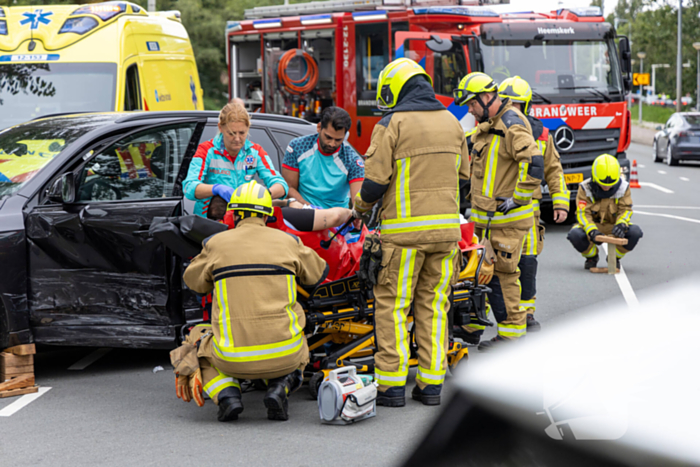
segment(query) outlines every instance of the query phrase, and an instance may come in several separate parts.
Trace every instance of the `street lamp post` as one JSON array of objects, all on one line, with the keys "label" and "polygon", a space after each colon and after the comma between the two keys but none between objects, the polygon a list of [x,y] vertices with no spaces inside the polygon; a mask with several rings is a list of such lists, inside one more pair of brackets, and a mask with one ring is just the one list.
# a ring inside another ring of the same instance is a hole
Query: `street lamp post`
[{"label": "street lamp post", "polygon": [[696,109],[700,111],[700,42],[694,42],[693,45],[697,52],[697,84],[696,105]]},{"label": "street lamp post", "polygon": [[682,48],[682,0],[678,0],[677,41],[677,75],[676,92],[677,96],[676,107],[676,111],[679,112],[681,111],[682,78]]},{"label": "street lamp post", "polygon": [[651,67],[652,68],[651,81],[652,94],[656,96],[655,85],[655,73],[657,68],[670,68],[670,64],[652,64]]},{"label": "street lamp post", "polygon": [[[641,125],[642,121],[642,111],[643,91],[643,87],[644,86],[640,85],[639,90],[640,94],[639,103],[639,122]],[[643,61],[646,56],[646,52],[638,52],[637,55],[640,60],[640,76],[642,72],[643,74]]]}]

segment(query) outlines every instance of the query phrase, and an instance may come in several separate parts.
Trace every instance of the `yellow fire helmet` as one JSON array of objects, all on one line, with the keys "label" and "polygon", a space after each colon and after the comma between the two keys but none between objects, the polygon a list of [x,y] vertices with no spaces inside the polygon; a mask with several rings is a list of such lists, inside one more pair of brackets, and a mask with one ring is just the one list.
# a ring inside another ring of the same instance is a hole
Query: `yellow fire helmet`
[{"label": "yellow fire helmet", "polygon": [[453,92],[453,96],[456,104],[461,106],[464,105],[471,100],[477,98],[479,94],[489,92],[497,91],[497,85],[489,75],[481,72],[472,72],[463,78],[456,89]]},{"label": "yellow fire helmet", "polygon": [[377,100],[379,109],[385,111],[394,107],[397,103],[398,98],[401,91],[406,82],[411,78],[417,75],[424,75],[428,80],[432,87],[432,79],[419,64],[412,60],[407,58],[398,58],[390,63],[383,69],[379,75],[377,83]]},{"label": "yellow fire helmet", "polygon": [[522,112],[527,115],[532,97],[532,89],[527,81],[518,76],[504,79],[500,84],[498,88],[498,93],[501,98],[509,98],[511,101],[523,103]]},{"label": "yellow fire helmet", "polygon": [[227,206],[227,210],[242,211],[246,211],[270,216],[273,214],[272,199],[268,190],[262,185],[254,180],[238,187],[234,192]]},{"label": "yellow fire helmet", "polygon": [[613,156],[609,154],[604,154],[597,157],[594,162],[592,168],[592,177],[594,181],[600,185],[608,187],[613,186],[620,180],[620,165],[617,159]]}]

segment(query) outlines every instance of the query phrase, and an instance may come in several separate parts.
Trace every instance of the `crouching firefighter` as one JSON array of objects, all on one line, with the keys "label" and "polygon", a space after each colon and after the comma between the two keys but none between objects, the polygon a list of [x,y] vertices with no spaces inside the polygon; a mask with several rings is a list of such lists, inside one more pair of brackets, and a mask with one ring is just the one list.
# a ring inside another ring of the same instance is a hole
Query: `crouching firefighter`
[{"label": "crouching firefighter", "polygon": [[617,268],[620,269],[620,260],[625,254],[634,249],[643,233],[640,227],[631,223],[632,209],[632,199],[629,184],[625,179],[620,176],[620,165],[616,158],[608,154],[603,154],[595,159],[592,168],[592,177],[580,183],[577,195],[577,223],[570,231],[567,237],[577,251],[586,258],[584,266],[586,270],[596,267],[599,259],[598,250],[599,243],[594,239],[600,235],[612,235],[619,238],[626,238],[629,242],[624,246],[616,246]]},{"label": "crouching firefighter", "polygon": [[457,120],[435,97],[430,76],[415,62],[404,57],[392,62],[383,69],[378,78],[377,98],[380,109],[388,111],[374,128],[365,165],[365,180],[355,199],[355,215],[364,215],[382,198],[383,202],[379,217],[381,236],[381,265],[374,289],[377,350],[375,357],[375,375],[379,391],[376,404],[393,407],[405,406],[405,388],[409,370],[410,346],[407,320],[412,304],[418,357],[418,371],[412,397],[426,405],[438,405],[447,365],[449,300],[453,278],[457,279],[461,258],[458,242],[461,237],[459,211],[459,179],[469,179],[469,166],[467,148],[462,127]]},{"label": "crouching firefighter", "polygon": [[[544,175],[544,164],[542,155],[532,135],[530,124],[525,116],[511,104],[510,99],[501,100],[497,92],[497,84],[487,75],[476,71],[463,78],[454,94],[456,105],[469,105],[469,111],[479,123],[476,130],[470,137],[473,144],[471,190],[472,213],[470,218],[475,222],[478,237],[484,236],[483,241],[490,241],[496,256],[495,273],[488,286],[493,290],[487,295],[498,324],[498,336],[479,345],[479,350],[487,350],[501,342],[520,338],[526,334],[526,312],[520,309],[520,271],[518,267],[525,237],[534,224],[532,198]],[[468,324],[466,331],[480,336],[484,331]]]},{"label": "crouching firefighter", "polygon": [[[264,400],[269,420],[288,420],[288,396],[302,385],[302,370],[307,363],[309,351],[304,333],[305,317],[302,307],[296,301],[296,282],[312,288],[324,281],[329,267],[313,250],[305,246],[295,236],[264,226],[273,211],[271,196],[264,186],[252,181],[236,188],[227,207],[234,212],[236,227],[208,238],[203,244],[203,249],[185,271],[184,280],[188,287],[199,294],[206,294],[213,290],[213,304],[211,325],[198,325],[190,333],[182,347],[171,354],[177,377],[177,395],[187,401],[193,397],[199,406],[203,405],[202,390],[219,406],[218,421],[235,421],[243,410],[240,381],[247,379],[267,379],[268,388]],[[195,364],[192,355],[198,357]]]}]

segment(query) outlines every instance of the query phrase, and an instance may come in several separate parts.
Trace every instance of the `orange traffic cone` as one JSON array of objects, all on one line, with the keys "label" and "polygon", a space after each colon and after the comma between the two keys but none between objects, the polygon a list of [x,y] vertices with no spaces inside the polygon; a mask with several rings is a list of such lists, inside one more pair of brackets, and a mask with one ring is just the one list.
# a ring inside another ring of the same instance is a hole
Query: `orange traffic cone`
[{"label": "orange traffic cone", "polygon": [[641,188],[641,185],[639,183],[637,169],[637,163],[636,158],[633,162],[630,175],[630,179],[629,184],[630,188]]}]

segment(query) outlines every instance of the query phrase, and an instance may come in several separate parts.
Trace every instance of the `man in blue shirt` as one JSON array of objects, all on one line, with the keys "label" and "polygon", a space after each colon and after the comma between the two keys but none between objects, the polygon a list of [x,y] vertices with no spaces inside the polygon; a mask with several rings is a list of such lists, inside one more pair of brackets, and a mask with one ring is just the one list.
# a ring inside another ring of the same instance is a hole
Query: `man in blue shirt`
[{"label": "man in blue shirt", "polygon": [[288,196],[304,204],[325,208],[341,207],[348,208],[351,200],[359,191],[364,178],[364,161],[345,140],[352,123],[350,116],[344,109],[337,107],[329,107],[323,110],[317,129],[319,134],[300,137],[291,141],[286,151],[282,166],[282,174],[289,187]]}]

